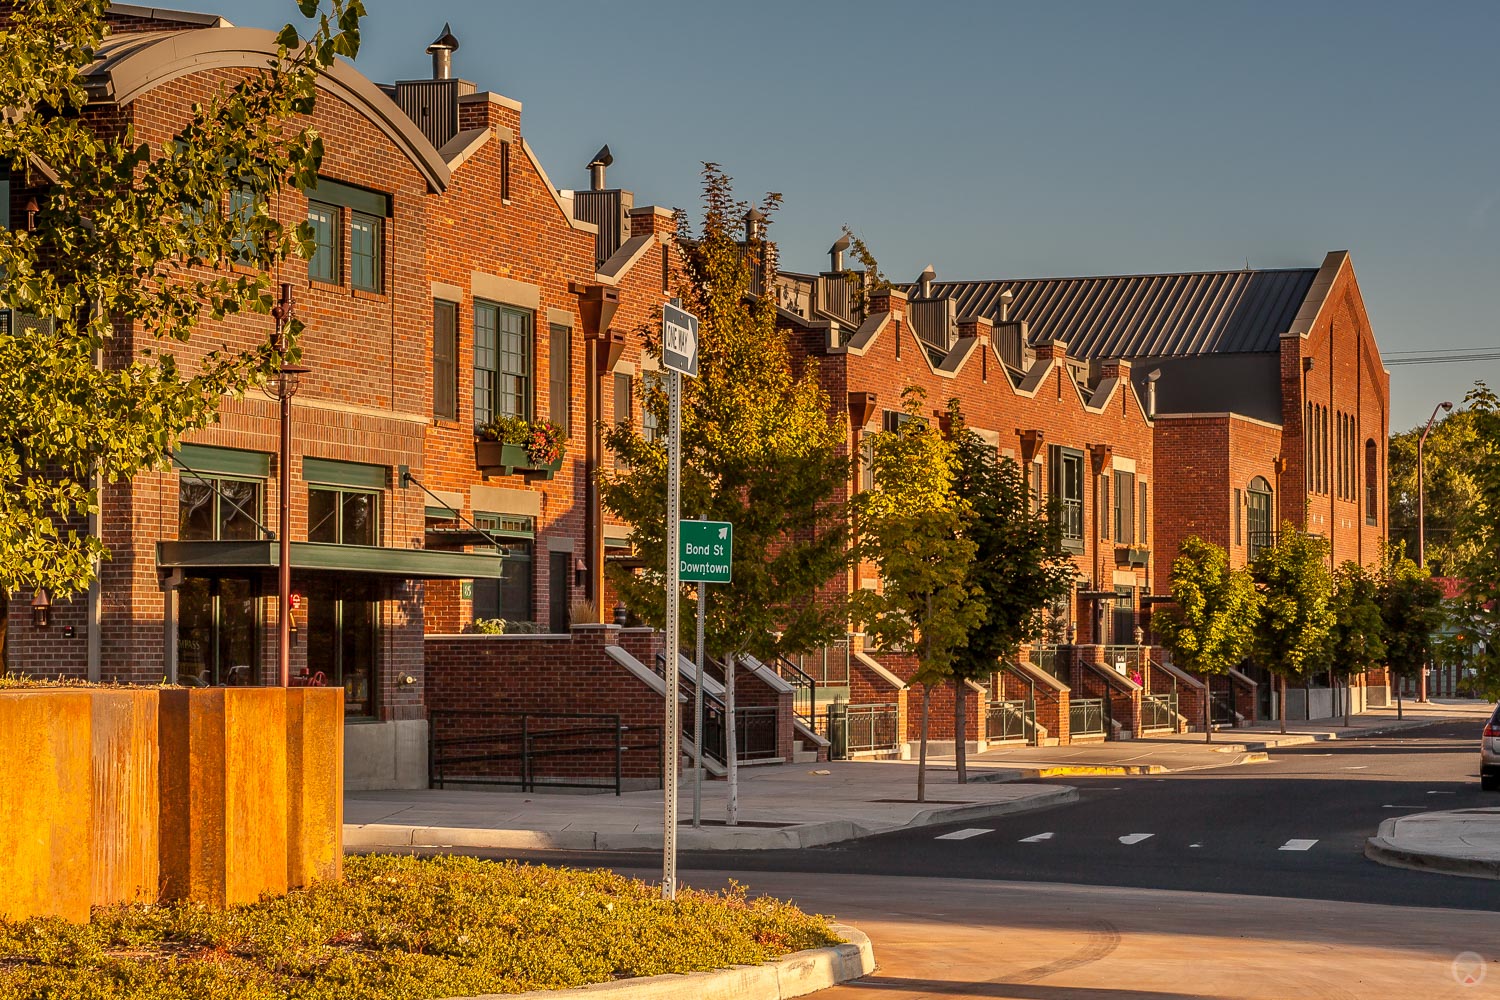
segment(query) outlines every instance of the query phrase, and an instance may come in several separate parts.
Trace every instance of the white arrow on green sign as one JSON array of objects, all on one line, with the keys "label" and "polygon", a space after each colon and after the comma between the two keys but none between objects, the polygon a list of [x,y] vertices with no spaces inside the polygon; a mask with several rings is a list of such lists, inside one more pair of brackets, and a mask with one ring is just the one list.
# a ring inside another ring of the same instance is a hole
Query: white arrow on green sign
[{"label": "white arrow on green sign", "polygon": [[689,520],[680,520],[678,554],[679,578],[681,582],[731,583],[732,536],[732,524],[728,522]]}]

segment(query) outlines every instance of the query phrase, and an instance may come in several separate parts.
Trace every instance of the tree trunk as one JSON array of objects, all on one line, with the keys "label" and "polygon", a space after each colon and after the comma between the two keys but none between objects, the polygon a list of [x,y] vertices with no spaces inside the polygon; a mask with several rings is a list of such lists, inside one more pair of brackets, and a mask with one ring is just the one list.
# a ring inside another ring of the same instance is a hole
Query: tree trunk
[{"label": "tree trunk", "polygon": [[726,825],[732,827],[738,824],[738,796],[737,738],[735,712],[735,689],[736,655],[732,653],[726,656],[724,687],[726,771]]},{"label": "tree trunk", "polygon": [[1204,709],[1205,731],[1205,742],[1209,743],[1213,741],[1211,674],[1204,673]]},{"label": "tree trunk", "polygon": [[1395,690],[1398,710],[1398,721],[1404,719],[1401,678],[1392,673],[1391,677],[1393,686]]},{"label": "tree trunk", "polygon": [[955,747],[957,780],[959,784],[966,784],[966,716],[965,709],[966,685],[963,680],[955,679],[954,683],[955,693]]},{"label": "tree trunk", "polygon": [[1351,723],[1350,719],[1352,708],[1352,672],[1346,672],[1344,700],[1344,727],[1349,727]]},{"label": "tree trunk", "polygon": [[916,801],[925,803],[926,770],[928,743],[928,728],[930,697],[930,688],[927,684],[923,684],[923,690],[919,738],[919,763],[917,777],[917,790]]},{"label": "tree trunk", "polygon": [[1286,728],[1287,714],[1287,701],[1286,696],[1287,686],[1286,677],[1282,674],[1279,678],[1279,687],[1280,697],[1278,714],[1280,718],[1280,731],[1283,735],[1287,732]]},{"label": "tree trunk", "polygon": [[8,656],[9,594],[6,589],[0,586],[0,677],[8,676]]}]

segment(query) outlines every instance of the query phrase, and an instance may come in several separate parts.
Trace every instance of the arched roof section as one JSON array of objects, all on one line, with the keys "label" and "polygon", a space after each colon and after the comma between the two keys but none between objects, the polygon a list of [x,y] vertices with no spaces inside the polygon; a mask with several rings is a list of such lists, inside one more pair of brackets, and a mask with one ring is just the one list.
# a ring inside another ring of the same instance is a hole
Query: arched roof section
[{"label": "arched roof section", "polygon": [[[203,29],[119,34],[106,38],[85,75],[93,102],[123,105],[161,85],[190,74],[217,69],[264,69],[277,54],[276,33],[256,28],[209,28]],[[435,193],[446,189],[450,179],[449,167],[419,129],[382,90],[346,62],[337,61],[320,75],[319,86],[354,107],[380,129],[407,157]]]}]

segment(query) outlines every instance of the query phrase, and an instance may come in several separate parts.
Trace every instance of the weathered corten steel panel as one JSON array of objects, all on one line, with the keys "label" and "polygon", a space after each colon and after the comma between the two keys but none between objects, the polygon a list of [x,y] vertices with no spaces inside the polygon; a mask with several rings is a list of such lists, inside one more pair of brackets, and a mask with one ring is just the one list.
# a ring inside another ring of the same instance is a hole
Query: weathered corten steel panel
[{"label": "weathered corten steel panel", "polygon": [[297,688],[287,690],[286,722],[287,730],[287,884],[294,887],[342,877],[343,738],[344,709],[342,688]]},{"label": "weathered corten steel panel", "polygon": [[91,831],[92,903],[97,906],[156,900],[159,882],[159,799],[158,691],[146,690],[107,690],[90,692],[92,711],[92,784]]}]

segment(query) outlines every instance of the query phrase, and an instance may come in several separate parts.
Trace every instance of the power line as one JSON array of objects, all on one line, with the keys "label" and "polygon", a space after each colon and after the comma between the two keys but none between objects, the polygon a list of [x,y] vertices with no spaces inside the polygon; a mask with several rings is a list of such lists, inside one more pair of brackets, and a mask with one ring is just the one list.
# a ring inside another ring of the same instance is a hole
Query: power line
[{"label": "power line", "polygon": [[1443,364],[1500,360],[1500,351],[1490,350],[1482,353],[1464,354],[1424,354],[1404,357],[1382,356],[1382,362],[1386,367],[1406,365]]}]

